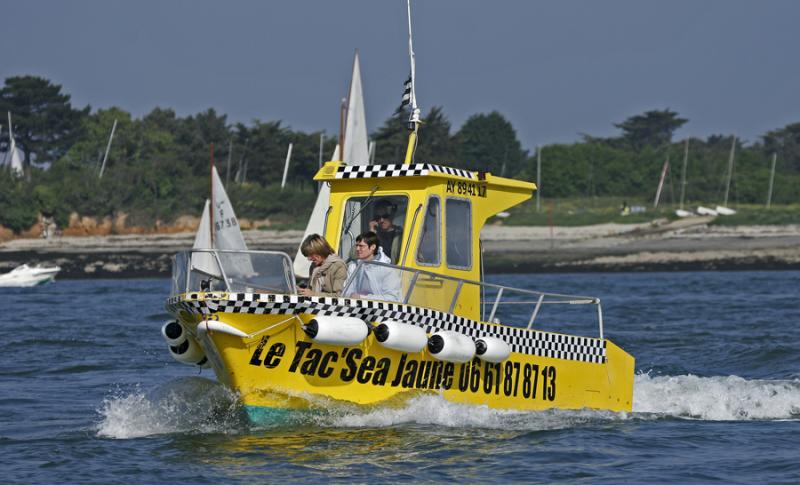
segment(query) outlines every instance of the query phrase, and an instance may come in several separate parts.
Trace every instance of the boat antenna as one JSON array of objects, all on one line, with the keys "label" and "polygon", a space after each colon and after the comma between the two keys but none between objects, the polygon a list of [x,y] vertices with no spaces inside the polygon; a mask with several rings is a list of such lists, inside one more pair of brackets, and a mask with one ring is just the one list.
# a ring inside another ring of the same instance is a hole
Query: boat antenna
[{"label": "boat antenna", "polygon": [[409,40],[410,75],[407,83],[408,101],[404,95],[404,104],[410,104],[411,110],[408,125],[410,133],[404,164],[410,164],[413,160],[417,142],[417,133],[420,122],[420,110],[417,105],[415,89],[415,55],[413,49],[413,40],[411,20],[411,8],[410,6],[411,0],[407,0],[407,13]]}]

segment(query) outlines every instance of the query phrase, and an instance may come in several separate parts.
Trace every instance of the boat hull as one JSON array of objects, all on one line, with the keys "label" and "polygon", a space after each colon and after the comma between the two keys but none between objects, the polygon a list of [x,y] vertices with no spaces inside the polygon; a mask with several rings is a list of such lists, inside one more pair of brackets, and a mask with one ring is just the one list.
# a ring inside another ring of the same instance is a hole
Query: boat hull
[{"label": "boat hull", "polygon": [[[453,402],[483,405],[498,409],[530,410],[589,408],[630,412],[632,405],[634,359],[610,341],[528,330],[466,320],[456,316],[411,306],[353,299],[222,293],[194,293],[170,299],[167,308],[199,342],[221,382],[238,392],[251,417],[270,413],[275,409],[303,409],[324,406],[337,402],[364,405],[386,405],[399,404],[422,393],[436,393]],[[388,316],[425,327],[428,333],[443,329],[460,331],[475,338],[492,333],[511,343],[512,352],[505,361],[498,363],[485,362],[478,358],[462,363],[439,361],[426,349],[415,353],[392,350],[381,345],[371,332],[360,344],[346,346],[321,344],[310,339],[302,327],[318,314],[348,313],[372,323]]]}]

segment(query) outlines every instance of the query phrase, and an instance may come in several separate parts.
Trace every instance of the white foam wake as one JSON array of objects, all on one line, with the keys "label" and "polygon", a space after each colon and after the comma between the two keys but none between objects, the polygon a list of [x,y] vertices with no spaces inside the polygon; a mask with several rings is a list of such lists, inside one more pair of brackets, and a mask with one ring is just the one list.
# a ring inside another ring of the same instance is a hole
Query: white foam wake
[{"label": "white foam wake", "polygon": [[[291,417],[283,424],[291,427],[309,425],[330,428],[378,428],[402,425],[432,425],[456,428],[477,428],[522,431],[534,431],[571,428],[600,422],[670,418],[712,420],[800,420],[800,380],[748,380],[735,376],[701,377],[691,375],[655,377],[645,374],[635,376],[633,413],[587,410],[550,410],[536,412],[492,409],[486,406],[460,404],[447,401],[440,395],[421,395],[410,399],[401,405],[366,408],[323,400],[310,399],[312,410]],[[216,382],[201,378],[189,378],[176,381],[150,392],[135,391],[105,399],[98,411],[101,418],[96,430],[99,436],[123,439],[174,433],[230,433],[245,432],[249,429],[235,395]]]},{"label": "white foam wake", "polygon": [[367,410],[352,407],[338,409],[316,417],[315,423],[324,427],[377,428],[402,425],[433,425],[454,428],[476,428],[521,431],[536,431],[569,428],[599,421],[627,420],[629,414],[584,409],[578,410],[560,410],[554,409],[536,412],[499,409],[492,409],[485,405],[461,404],[445,400],[441,395],[422,395],[410,399],[401,407],[379,407]]},{"label": "white foam wake", "polygon": [[96,428],[97,434],[103,437],[125,439],[172,433],[232,432],[241,429],[235,396],[218,383],[202,378],[193,377],[172,382],[149,392],[136,390],[127,394],[106,398],[98,411],[101,419]]},{"label": "white foam wake", "polygon": [[633,412],[638,413],[652,413],[666,416],[717,421],[722,420],[773,420],[800,419],[800,380],[748,380],[735,376],[700,377],[692,375],[652,377],[644,373],[635,377]]}]

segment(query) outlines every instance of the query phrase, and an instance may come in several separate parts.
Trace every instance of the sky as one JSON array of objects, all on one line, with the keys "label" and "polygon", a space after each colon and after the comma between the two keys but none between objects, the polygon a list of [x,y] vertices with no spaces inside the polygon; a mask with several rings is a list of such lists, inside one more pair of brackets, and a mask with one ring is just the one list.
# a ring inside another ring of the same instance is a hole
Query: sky
[{"label": "sky", "polygon": [[[424,115],[432,106],[441,106],[455,132],[471,115],[499,111],[512,123],[525,150],[539,145],[579,141],[582,135],[615,136],[621,132],[613,125],[649,110],[671,109],[690,121],[675,134],[677,138],[735,134],[750,144],[768,131],[800,121],[800,64],[796,51],[800,43],[800,2],[788,0],[592,0],[523,1],[519,0],[416,0],[412,5],[418,103]],[[381,126],[399,104],[409,67],[406,0],[296,0],[286,1],[134,0],[0,0],[0,77],[39,75],[61,85],[78,108],[90,104],[93,110],[117,106],[140,118],[155,107],[172,108],[182,117],[213,108],[233,122],[282,120],[285,126],[307,132],[325,130],[330,137],[338,134],[340,101],[348,91],[354,52],[359,52],[369,132]]]}]

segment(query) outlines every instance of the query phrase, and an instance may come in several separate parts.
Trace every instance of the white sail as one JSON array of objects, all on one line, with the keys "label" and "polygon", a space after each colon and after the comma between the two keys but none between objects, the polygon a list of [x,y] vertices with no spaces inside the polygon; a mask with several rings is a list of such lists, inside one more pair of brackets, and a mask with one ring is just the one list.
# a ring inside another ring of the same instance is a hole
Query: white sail
[{"label": "white sail", "polygon": [[9,168],[18,176],[23,176],[23,158],[19,149],[15,147],[15,143],[12,142],[10,153]]},{"label": "white sail", "polygon": [[[192,249],[213,249],[211,238],[210,205],[210,200],[206,199],[200,222]],[[192,269],[201,271],[207,274],[219,276],[219,271],[211,253],[204,253],[198,252],[192,254]]]},{"label": "white sail", "polygon": [[[358,53],[356,52],[354,57],[352,77],[348,99],[347,116],[345,125],[344,146],[341,148],[337,145],[331,160],[339,160],[341,154],[341,160],[350,165],[369,165],[370,156],[363,94]],[[323,234],[326,214],[329,206],[330,188],[324,183],[319,192],[301,242],[311,234]],[[302,278],[308,278],[310,274],[310,262],[300,253],[299,246],[293,264],[295,275]],[[350,248],[345,248],[344,254],[348,254]],[[356,221],[355,227],[360,227],[360,222]]]},{"label": "white sail", "polygon": [[216,169],[216,166],[212,170],[212,183],[214,211],[213,217],[214,227],[214,247],[217,249],[240,250],[248,250],[240,229],[238,220]]},{"label": "white sail", "polygon": [[[248,250],[245,242],[236,216],[215,166],[212,171],[212,183],[213,205],[207,199],[194,244],[193,249]],[[249,254],[239,254],[221,253],[220,257],[223,268],[228,278],[250,275],[254,272]],[[192,264],[194,268],[212,275],[220,276],[213,256],[209,253],[195,253],[192,257]],[[213,224],[213,239],[211,237]]]},{"label": "white sail", "polygon": [[9,135],[10,144],[8,152],[9,160],[9,166],[13,173],[19,176],[23,176],[23,158],[19,149],[16,148],[16,143],[13,134],[13,127],[11,119],[11,113],[8,111]]},{"label": "white sail", "polygon": [[[215,166],[212,170],[213,210],[214,248],[224,250],[248,250],[237,219],[232,206],[217,171]],[[251,260],[249,254],[239,254],[221,253],[220,257],[225,273],[228,278],[246,277],[254,273]]]},{"label": "white sail", "polygon": [[348,102],[347,115],[345,128],[344,145],[342,149],[342,161],[350,165],[367,165],[369,161],[369,144],[366,121],[358,53],[356,52],[354,57],[352,77]]},{"label": "white sail", "polygon": [[[324,234],[325,217],[327,213],[329,205],[330,187],[327,183],[322,183],[320,187],[316,201],[302,238],[300,243],[312,234]],[[294,272],[297,277],[304,278],[310,277],[310,263],[307,258],[300,253],[299,246],[293,263]],[[339,158],[339,146],[337,145],[331,158],[334,161]]]}]

